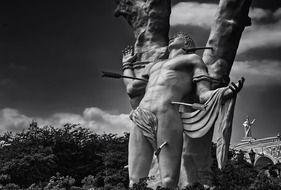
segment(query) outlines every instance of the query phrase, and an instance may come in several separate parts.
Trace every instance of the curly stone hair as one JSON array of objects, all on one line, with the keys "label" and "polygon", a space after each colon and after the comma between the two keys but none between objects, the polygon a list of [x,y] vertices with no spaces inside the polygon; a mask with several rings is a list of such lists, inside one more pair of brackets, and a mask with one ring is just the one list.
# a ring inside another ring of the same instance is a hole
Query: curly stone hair
[{"label": "curly stone hair", "polygon": [[185,40],[185,44],[184,49],[195,48],[195,46],[196,46],[194,41],[193,40],[190,36],[190,35],[187,34],[183,32],[179,32],[173,36],[170,40],[170,41],[176,38],[177,37],[183,37]]}]

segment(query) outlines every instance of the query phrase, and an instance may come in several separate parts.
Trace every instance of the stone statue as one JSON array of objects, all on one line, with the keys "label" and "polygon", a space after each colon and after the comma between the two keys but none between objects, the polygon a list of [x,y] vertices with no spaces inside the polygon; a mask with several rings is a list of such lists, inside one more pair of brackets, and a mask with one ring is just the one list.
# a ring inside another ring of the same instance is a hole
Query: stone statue
[{"label": "stone statue", "polygon": [[243,124],[245,132],[245,137],[243,138],[253,138],[251,130],[251,128],[253,125],[255,121],[255,120],[254,118],[251,122],[248,115],[246,118],[246,119]]},{"label": "stone statue", "polygon": [[[183,127],[183,122],[182,117],[179,112],[179,106],[180,102],[192,102],[194,97],[197,96],[199,103],[203,104],[212,97],[215,92],[210,89],[210,79],[207,72],[207,68],[200,57],[192,52],[186,54],[186,50],[194,47],[194,42],[190,37],[182,33],[180,33],[171,39],[168,46],[169,54],[168,59],[162,61],[149,63],[143,71],[142,80],[138,79],[133,80],[129,79],[124,79],[129,96],[134,97],[143,93],[145,87],[145,93],[137,108],[132,111],[130,117],[133,122],[133,125],[130,131],[129,150],[129,169],[130,185],[137,183],[140,179],[148,176],[154,151],[157,153],[161,179],[162,186],[166,188],[177,188],[180,173],[182,149],[183,145],[183,129],[192,130],[187,127]],[[134,76],[132,71],[134,57],[132,47],[125,50],[123,58],[123,74],[126,76]],[[237,93],[243,87],[243,79],[237,83],[223,89],[221,94],[224,98],[228,98]]]},{"label": "stone statue", "polygon": [[[165,134],[165,129],[168,124],[160,125],[160,123],[167,118],[156,115],[160,112],[170,110],[171,117],[177,115],[176,123],[184,119],[185,123],[182,129],[175,128],[174,133],[178,134],[181,129],[183,133],[183,138],[176,139],[176,142],[169,142],[170,135],[164,136],[168,139],[156,138],[158,142],[153,141],[153,135],[143,135],[144,133],[149,134],[153,134],[153,130],[149,130],[145,132],[135,125],[132,129],[129,150],[131,150],[129,161],[130,179],[131,183],[136,182],[139,177],[147,176],[149,168],[149,164],[138,164],[133,168],[133,163],[148,163],[151,159],[154,149],[158,153],[160,171],[164,186],[174,186],[177,180],[179,157],[175,158],[175,163],[168,167],[176,169],[166,177],[165,171],[167,170],[162,163],[170,162],[173,157],[170,157],[169,147],[176,146],[182,140],[184,145],[175,149],[176,154],[180,155],[179,151],[182,149],[182,156],[180,178],[180,183],[184,185],[199,182],[203,184],[210,184],[206,178],[206,173],[210,172],[211,160],[211,144],[214,128],[211,121],[206,127],[200,127],[201,123],[198,118],[194,118],[199,121],[194,126],[189,123],[197,113],[191,108],[181,108],[182,113],[175,112],[176,108],[181,106],[169,103],[169,100],[174,102],[181,101],[172,99],[165,92],[167,102],[162,102],[163,98],[159,98],[154,96],[153,90],[158,85],[155,74],[160,73],[159,79],[170,79],[167,73],[174,73],[177,77],[181,72],[186,79],[194,77],[188,74],[191,68],[183,70],[174,70],[167,72],[165,65],[171,64],[171,60],[177,60],[183,57],[189,57],[192,55],[180,55],[172,56],[176,48],[172,48],[170,54],[167,49],[168,45],[169,23],[169,17],[171,10],[171,0],[115,0],[117,7],[115,12],[115,16],[123,16],[132,28],[136,41],[134,47],[135,52],[132,54],[132,48],[125,50],[124,60],[129,59],[128,63],[123,65],[124,72],[123,75],[131,75],[134,79],[135,84],[130,82],[131,79],[124,78],[130,98],[132,108],[137,110],[132,112],[131,117],[134,121],[134,116],[139,107],[145,106],[149,108],[149,112],[153,112],[156,117],[153,122],[149,119],[149,125],[153,125],[156,119],[158,123],[158,130]],[[227,159],[227,153],[230,142],[233,114],[234,114],[235,96],[221,108],[219,108],[226,91],[229,82],[229,76],[239,43],[241,35],[245,27],[250,25],[251,21],[248,15],[251,0],[220,0],[218,9],[207,44],[213,50],[205,50],[202,57],[207,73],[206,77],[202,77],[194,78],[197,83],[209,83],[209,91],[207,101],[210,106],[206,106],[207,114],[212,106],[218,112],[222,112],[226,113],[219,122],[219,137],[217,141],[217,157],[219,168],[222,168]],[[190,85],[185,85],[186,89],[182,89],[181,93],[191,92],[185,96],[190,98],[180,100],[189,103],[198,102],[202,103],[205,101],[198,99],[201,93],[195,88],[191,88]],[[236,86],[232,84],[233,94],[237,93],[243,84],[243,79]],[[211,114],[205,117],[202,110],[197,110],[201,118],[208,118],[212,120],[216,114]],[[194,59],[190,59],[184,63],[192,64]],[[192,114],[184,113],[190,109]],[[142,113],[150,118],[151,114],[146,114]],[[147,157],[142,156],[148,151]],[[146,142],[141,145],[136,142]],[[158,106],[164,104],[163,109]],[[173,59],[166,60],[168,56]],[[178,80],[183,83],[188,81]],[[158,69],[159,65],[164,66]],[[155,105],[152,101],[156,100]],[[163,94],[157,94],[161,97]],[[164,107],[170,108],[164,110]],[[188,84],[192,84],[192,80]],[[163,84],[163,88],[167,86]],[[212,94],[210,90],[214,90]],[[142,147],[144,150],[140,151]],[[226,87],[226,89],[220,87]]]}]

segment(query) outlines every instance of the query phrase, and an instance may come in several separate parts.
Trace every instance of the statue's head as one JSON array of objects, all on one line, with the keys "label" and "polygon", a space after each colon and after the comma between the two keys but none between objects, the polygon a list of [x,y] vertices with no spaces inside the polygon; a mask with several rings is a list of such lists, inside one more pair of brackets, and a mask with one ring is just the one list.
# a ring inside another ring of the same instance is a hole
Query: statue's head
[{"label": "statue's head", "polygon": [[195,47],[195,43],[191,37],[187,34],[182,32],[180,32],[178,33],[172,37],[169,41],[169,48],[173,47],[175,48],[179,48],[188,49],[193,48]]}]

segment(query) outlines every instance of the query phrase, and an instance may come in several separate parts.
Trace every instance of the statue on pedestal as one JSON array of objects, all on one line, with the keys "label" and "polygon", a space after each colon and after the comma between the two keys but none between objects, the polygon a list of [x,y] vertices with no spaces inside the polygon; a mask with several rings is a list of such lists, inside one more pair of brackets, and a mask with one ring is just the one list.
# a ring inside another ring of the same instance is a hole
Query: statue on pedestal
[{"label": "statue on pedestal", "polygon": [[245,132],[244,140],[245,138],[245,140],[248,139],[253,139],[251,128],[255,122],[255,120],[254,118],[251,122],[249,116],[247,116],[246,119],[243,124]]}]

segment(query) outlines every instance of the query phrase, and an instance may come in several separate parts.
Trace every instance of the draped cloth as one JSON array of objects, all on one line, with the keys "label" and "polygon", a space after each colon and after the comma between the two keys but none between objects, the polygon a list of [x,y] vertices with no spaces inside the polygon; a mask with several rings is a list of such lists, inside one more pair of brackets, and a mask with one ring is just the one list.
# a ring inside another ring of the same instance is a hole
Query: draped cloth
[{"label": "draped cloth", "polygon": [[157,135],[158,122],[157,118],[151,111],[138,107],[136,109],[132,111],[129,117],[135,124],[138,128],[140,128],[143,134],[147,139],[150,143],[154,150],[157,150],[156,133]]},{"label": "draped cloth", "polygon": [[[209,149],[214,129],[216,130],[218,135],[217,142],[217,159],[219,168],[223,168],[227,160],[228,151],[230,142],[235,101],[236,97],[231,98],[223,101],[222,97],[224,93],[229,87],[222,88],[216,89],[206,103],[206,110],[199,110],[192,112],[180,112],[186,136],[191,137],[185,143],[185,150],[183,150],[182,164],[180,174],[179,185],[180,189],[184,189],[186,185],[190,185],[195,182],[199,182],[203,184],[211,185],[212,176],[209,180],[211,169],[210,170],[211,160]],[[148,186],[151,188],[156,189],[157,185],[161,185],[159,169],[158,163],[155,156],[149,175],[150,176],[155,176],[154,180],[149,181]]]},{"label": "draped cloth", "polygon": [[182,112],[181,115],[184,131],[185,134],[192,138],[198,138],[202,137],[214,126],[218,129],[217,148],[216,153],[217,151],[217,159],[219,168],[222,168],[227,160],[228,151],[230,143],[233,116],[235,101],[236,97],[225,100],[222,99],[224,93],[229,87],[225,87],[221,88],[215,90],[212,95],[205,104],[206,105],[206,110],[197,110],[193,112]]}]

